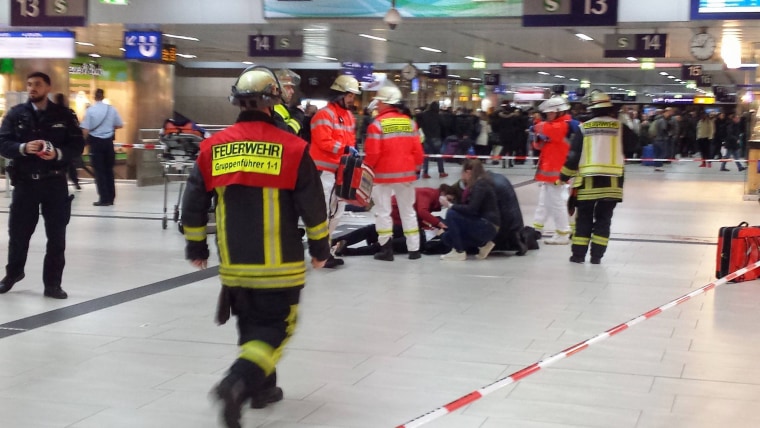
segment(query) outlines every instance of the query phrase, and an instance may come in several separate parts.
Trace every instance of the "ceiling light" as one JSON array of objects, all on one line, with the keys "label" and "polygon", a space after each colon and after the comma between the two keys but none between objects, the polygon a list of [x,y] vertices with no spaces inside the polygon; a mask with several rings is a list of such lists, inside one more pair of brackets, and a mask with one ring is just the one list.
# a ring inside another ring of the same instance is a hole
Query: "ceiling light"
[{"label": "ceiling light", "polygon": [[88,55],[91,57],[95,58],[99,58],[102,56],[96,53],[92,53]]},{"label": "ceiling light", "polygon": [[562,75],[556,75],[553,77],[563,79],[566,77]]},{"label": "ceiling light", "polygon": [[441,53],[442,51],[438,49],[422,46],[420,47],[418,47],[422,50],[438,53]]},{"label": "ceiling light", "polygon": [[579,81],[579,79],[575,78],[571,78],[568,80],[573,81]]},{"label": "ceiling light", "polygon": [[449,73],[448,77],[456,78],[460,78],[461,77],[460,75],[450,74]]},{"label": "ceiling light", "polygon": [[303,31],[308,31],[306,32],[313,31],[328,31],[328,28],[324,27],[315,27],[313,28],[304,28]]},{"label": "ceiling light", "polygon": [[668,73],[663,71],[659,73],[659,74],[663,76],[667,76],[670,74]]},{"label": "ceiling light", "polygon": [[184,40],[197,41],[201,41],[197,38],[188,36],[176,35],[164,33],[163,34],[164,37],[180,39]]},{"label": "ceiling light", "polygon": [[197,58],[197,56],[196,55],[188,54],[177,53],[176,56],[183,58],[189,59],[193,58]]},{"label": "ceiling light", "polygon": [[626,59],[629,61],[637,61],[638,59],[634,57],[627,57]]},{"label": "ceiling light", "polygon": [[86,42],[80,42],[79,41],[75,42],[77,45],[86,46],[96,46],[92,43]]},{"label": "ceiling light", "polygon": [[242,64],[249,65],[253,65],[254,63],[250,61],[242,61]]},{"label": "ceiling light", "polygon": [[674,79],[677,77],[670,75],[666,77],[670,79]]},{"label": "ceiling light", "polygon": [[337,58],[327,56],[323,56],[315,55],[315,57],[321,59],[326,60],[337,61]]},{"label": "ceiling light", "polygon": [[366,34],[357,34],[361,37],[379,41],[387,41],[387,39],[385,38],[380,37]]},{"label": "ceiling light", "polygon": [[575,36],[585,41],[590,41],[594,40],[593,38],[585,34],[581,33],[576,33]]},{"label": "ceiling light", "polygon": [[485,59],[483,59],[471,56],[466,56],[463,58],[468,59],[474,61],[486,62],[485,61]]},{"label": "ceiling light", "polygon": [[540,71],[536,73],[539,73],[537,74],[544,75],[549,75],[550,73],[542,71]]},{"label": "ceiling light", "polygon": [[736,34],[732,33],[726,33],[724,32],[721,44],[721,55],[728,69],[735,69],[741,67],[741,42]]},{"label": "ceiling light", "polygon": [[118,49],[121,50],[119,51],[126,52],[126,49],[122,47]]},{"label": "ceiling light", "polygon": [[477,81],[481,81],[482,79],[476,77],[472,77],[471,79],[470,77],[470,80]]}]

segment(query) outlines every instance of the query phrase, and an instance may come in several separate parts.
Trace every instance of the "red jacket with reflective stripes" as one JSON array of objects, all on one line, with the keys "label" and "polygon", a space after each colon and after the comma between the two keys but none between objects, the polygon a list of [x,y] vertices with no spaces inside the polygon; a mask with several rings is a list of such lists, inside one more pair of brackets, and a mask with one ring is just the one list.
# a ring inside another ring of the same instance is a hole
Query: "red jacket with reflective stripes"
[{"label": "red jacket with reflective stripes", "polygon": [[563,115],[550,122],[546,121],[536,125],[536,132],[549,138],[542,147],[535,175],[535,180],[541,182],[555,183],[560,177],[560,172],[566,160],[570,147],[570,143],[568,139],[569,126],[569,122],[572,118],[568,115]]},{"label": "red jacket with reflective stripes", "polygon": [[345,146],[355,147],[355,121],[352,113],[339,105],[331,102],[325,107],[317,112],[311,120],[311,135],[310,154],[318,170],[323,171],[335,172],[339,165],[341,156],[345,153]]},{"label": "red jacket with reflective stripes", "polygon": [[378,184],[399,183],[415,181],[417,177],[417,172],[423,163],[424,157],[418,128],[414,120],[393,108],[389,108],[378,115],[368,128],[364,148],[366,155],[364,162],[375,172],[374,183]]}]

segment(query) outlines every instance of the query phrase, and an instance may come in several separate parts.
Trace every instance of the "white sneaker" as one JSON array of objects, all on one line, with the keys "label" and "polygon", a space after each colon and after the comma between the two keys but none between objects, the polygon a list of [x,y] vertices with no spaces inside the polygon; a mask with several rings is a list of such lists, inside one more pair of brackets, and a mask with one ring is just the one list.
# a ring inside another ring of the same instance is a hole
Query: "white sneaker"
[{"label": "white sneaker", "polygon": [[486,259],[494,247],[495,245],[493,241],[488,241],[484,246],[480,247],[479,248],[479,252],[476,256],[477,259],[481,260]]},{"label": "white sneaker", "polygon": [[453,249],[448,253],[440,256],[440,259],[446,261],[464,261],[468,258],[466,252],[459,252],[454,249]]},{"label": "white sneaker", "polygon": [[544,243],[548,245],[566,245],[570,244],[570,237],[569,233],[567,234],[563,234],[555,233],[551,238],[544,240]]}]

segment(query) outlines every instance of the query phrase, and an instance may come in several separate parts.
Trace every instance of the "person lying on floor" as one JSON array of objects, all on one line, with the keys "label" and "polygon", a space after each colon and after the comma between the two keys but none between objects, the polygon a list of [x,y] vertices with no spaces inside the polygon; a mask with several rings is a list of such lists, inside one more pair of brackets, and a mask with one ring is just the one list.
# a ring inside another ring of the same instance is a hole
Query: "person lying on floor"
[{"label": "person lying on floor", "polygon": [[[436,229],[445,229],[446,226],[440,218],[431,214],[441,210],[441,204],[439,200],[442,190],[428,187],[420,187],[415,189],[415,202],[414,206],[419,223],[420,237],[421,243],[420,248],[425,248],[426,239],[425,230]],[[371,224],[345,234],[334,239],[335,243],[334,249],[336,255],[344,256],[361,255],[375,255],[380,249],[375,225]],[[395,196],[392,200],[393,237],[392,244],[394,253],[406,253],[407,249]],[[457,189],[451,190],[451,186],[443,184],[441,188],[446,188],[448,193],[455,194],[462,192]],[[350,247],[365,241],[367,245],[356,248]]]}]

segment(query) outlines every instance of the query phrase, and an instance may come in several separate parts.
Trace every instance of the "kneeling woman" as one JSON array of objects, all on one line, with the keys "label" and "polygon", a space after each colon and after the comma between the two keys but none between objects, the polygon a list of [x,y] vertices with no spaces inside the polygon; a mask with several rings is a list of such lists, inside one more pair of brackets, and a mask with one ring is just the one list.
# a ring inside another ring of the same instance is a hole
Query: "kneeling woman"
[{"label": "kneeling woman", "polygon": [[444,197],[441,198],[441,205],[448,208],[445,219],[446,228],[440,239],[452,248],[452,252],[441,256],[441,260],[460,261],[466,260],[466,248],[478,247],[479,251],[476,257],[480,259],[485,259],[494,247],[493,238],[497,235],[500,218],[495,191],[488,175],[485,171],[480,161],[476,159],[469,159],[464,162],[461,175],[465,188],[461,204],[453,204]]}]

